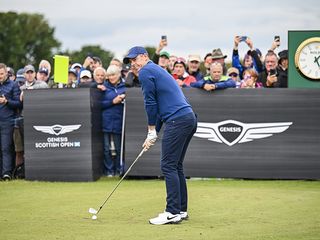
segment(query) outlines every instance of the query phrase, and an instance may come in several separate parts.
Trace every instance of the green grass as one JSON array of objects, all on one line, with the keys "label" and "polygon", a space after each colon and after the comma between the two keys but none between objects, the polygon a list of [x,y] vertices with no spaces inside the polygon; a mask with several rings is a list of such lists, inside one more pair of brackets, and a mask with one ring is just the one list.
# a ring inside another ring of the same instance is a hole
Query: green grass
[{"label": "green grass", "polygon": [[0,239],[26,239],[30,240],[39,239],[83,239],[87,240],[96,239],[116,240],[123,239],[129,240],[142,239],[179,239],[183,240],[192,239],[238,239],[242,240],[282,239],[293,240],[312,239],[316,240],[320,239],[320,181],[258,181],[224,180],[188,181],[189,195],[189,220],[176,225],[154,226],[148,224],[148,219],[163,211],[165,206],[165,190],[164,181],[158,180],[125,180],[99,214],[97,220],[91,220],[88,207],[98,208],[115,185],[119,179],[102,179],[96,182],[84,183],[64,183],[30,182],[21,180],[8,182],[0,182]]}]

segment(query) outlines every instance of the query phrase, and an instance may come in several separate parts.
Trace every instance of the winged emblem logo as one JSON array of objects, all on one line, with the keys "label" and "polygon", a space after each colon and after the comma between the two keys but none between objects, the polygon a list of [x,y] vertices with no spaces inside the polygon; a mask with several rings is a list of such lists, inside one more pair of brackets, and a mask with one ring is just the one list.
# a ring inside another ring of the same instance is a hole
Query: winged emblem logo
[{"label": "winged emblem logo", "polygon": [[243,123],[238,121],[232,120],[227,120],[220,122],[216,123],[198,122],[197,132],[194,135],[195,137],[204,138],[214,142],[228,144],[226,145],[231,146],[237,143],[241,143],[250,142],[254,140],[259,139],[270,137],[277,133],[281,133],[287,130],[293,123],[293,122],[264,123]]},{"label": "winged emblem logo", "polygon": [[51,126],[33,126],[35,130],[45,133],[46,133],[58,136],[60,135],[74,131],[80,128],[81,126],[80,124],[76,125],[56,125],[58,124]]}]

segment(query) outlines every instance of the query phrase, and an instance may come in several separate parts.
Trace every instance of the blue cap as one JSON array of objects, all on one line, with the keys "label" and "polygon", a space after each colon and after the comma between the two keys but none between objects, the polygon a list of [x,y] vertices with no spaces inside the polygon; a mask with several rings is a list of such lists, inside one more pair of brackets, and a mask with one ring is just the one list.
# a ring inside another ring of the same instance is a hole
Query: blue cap
[{"label": "blue cap", "polygon": [[24,68],[22,68],[18,70],[16,76],[16,81],[21,82],[25,82],[24,72]]},{"label": "blue cap", "polygon": [[72,68],[69,68],[68,73],[71,73],[74,74],[77,78],[78,74],[77,72],[76,69]]},{"label": "blue cap", "polygon": [[43,74],[48,75],[49,72],[47,68],[41,67],[43,68],[41,68],[37,71],[40,73],[45,73]]},{"label": "blue cap", "polygon": [[140,46],[135,46],[130,49],[128,53],[123,60],[124,65],[125,64],[128,64],[130,61],[129,60],[137,57],[138,55],[143,54],[148,54],[145,48]]}]

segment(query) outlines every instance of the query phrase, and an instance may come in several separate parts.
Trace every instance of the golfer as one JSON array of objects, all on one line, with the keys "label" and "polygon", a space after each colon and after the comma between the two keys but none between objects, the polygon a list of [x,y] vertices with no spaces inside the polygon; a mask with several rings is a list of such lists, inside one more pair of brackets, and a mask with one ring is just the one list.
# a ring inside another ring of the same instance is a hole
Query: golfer
[{"label": "golfer", "polygon": [[161,169],[165,179],[166,184],[167,202],[165,211],[156,217],[149,220],[150,224],[160,225],[170,223],[178,223],[184,219],[188,219],[187,208],[187,189],[186,182],[183,170],[183,161],[190,141],[197,128],[197,122],[196,117],[190,105],[187,101],[182,91],[172,76],[166,71],[149,59],[147,51],[142,47],[137,46],[130,49],[123,61],[125,63],[130,63],[134,68],[138,70],[139,78],[142,88],[144,99],[145,108],[148,120],[148,131],[146,139],[142,146],[148,149],[155,143],[160,127],[156,127],[156,122],[160,120],[165,123],[162,142]]}]

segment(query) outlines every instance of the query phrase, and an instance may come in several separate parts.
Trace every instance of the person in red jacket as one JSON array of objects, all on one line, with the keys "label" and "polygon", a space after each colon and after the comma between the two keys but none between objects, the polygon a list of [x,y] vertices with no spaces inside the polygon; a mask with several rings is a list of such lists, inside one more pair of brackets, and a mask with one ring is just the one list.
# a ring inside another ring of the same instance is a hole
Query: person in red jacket
[{"label": "person in red jacket", "polygon": [[177,82],[180,87],[190,87],[190,84],[197,81],[196,80],[195,77],[192,76],[187,73],[186,68],[186,63],[184,59],[183,58],[179,58],[175,61],[173,71],[174,69],[174,74],[172,74],[172,75]]}]

